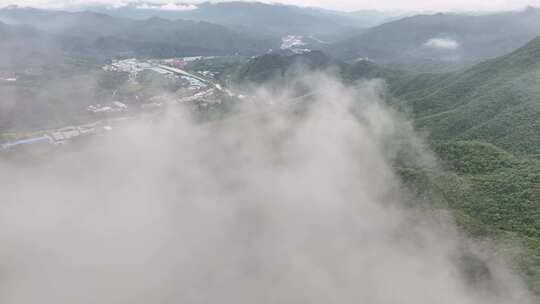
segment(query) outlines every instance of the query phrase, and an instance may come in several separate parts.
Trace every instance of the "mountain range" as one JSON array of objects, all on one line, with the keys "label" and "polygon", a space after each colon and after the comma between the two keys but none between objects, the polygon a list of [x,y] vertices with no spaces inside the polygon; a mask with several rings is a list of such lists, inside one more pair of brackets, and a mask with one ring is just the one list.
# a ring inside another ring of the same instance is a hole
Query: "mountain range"
[{"label": "mountain range", "polygon": [[405,69],[420,71],[433,71],[456,70],[479,62],[483,60],[503,55],[518,48],[540,34],[540,9],[530,7],[523,11],[480,15],[450,13],[412,16],[390,22],[377,26],[357,35],[331,45],[326,50],[334,56],[347,60],[368,59],[380,64]]},{"label": "mountain range", "polygon": [[299,64],[312,70],[316,69],[323,70],[332,65],[338,67],[343,78],[350,82],[362,79],[385,79],[389,90],[394,97],[392,103],[411,115],[419,129],[427,131],[433,140],[445,140],[449,139],[485,141],[511,152],[521,154],[540,154],[540,86],[540,37],[532,40],[522,47],[506,55],[485,61],[462,71],[447,73],[424,73],[418,74],[377,65],[371,61],[365,60],[350,64],[336,60],[321,52],[315,51],[301,55],[285,56],[267,54],[251,60],[239,70],[237,78],[244,82],[266,82],[278,77],[284,77]]},{"label": "mountain range", "polygon": [[[91,54],[98,54],[108,57],[116,55],[162,57],[208,55],[243,54],[259,54],[279,45],[279,39],[262,39],[234,31],[224,26],[201,21],[171,20],[155,17],[143,20],[138,20],[115,17],[99,13],[89,12],[76,12],[56,11],[27,8],[8,7],[0,10],[0,21],[4,22],[3,28],[12,27],[11,33],[16,33],[18,28],[23,26],[32,29],[34,39],[41,39],[41,44],[51,44],[69,51],[86,55]],[[23,41],[29,39],[24,35],[19,35],[18,39]],[[68,43],[57,43],[63,41]]]},{"label": "mountain range", "polygon": [[395,15],[368,11],[349,13],[291,6],[241,2],[205,3],[179,10],[164,9],[160,6],[140,2],[129,4],[120,8],[88,7],[87,11],[73,12],[14,7],[0,8],[0,21],[10,25],[23,25],[33,27],[36,31],[62,38],[71,51],[78,50],[82,53],[103,53],[110,57],[115,55],[164,57],[198,55],[224,55],[229,54],[259,55],[272,50],[280,50],[283,36],[298,35],[305,48],[321,50],[340,60],[351,62],[358,60],[368,60],[383,66],[418,72],[440,72],[464,69],[482,61],[511,52],[540,34],[540,10],[531,7],[523,11],[480,15],[458,13],[419,15],[401,18]]},{"label": "mountain range", "polygon": [[327,35],[353,28],[366,28],[377,25],[397,17],[400,13],[389,13],[374,11],[361,11],[348,13],[315,8],[303,8],[295,6],[278,4],[269,4],[254,2],[236,2],[206,2],[198,4],[182,5],[177,5],[173,8],[166,4],[147,3],[143,2],[129,3],[121,7],[91,6],[86,8],[89,10],[119,17],[139,19],[146,19],[152,17],[158,17],[173,20],[179,19],[210,22],[227,26],[235,30],[261,36],[282,36],[290,34],[303,35]]},{"label": "mountain range", "polygon": [[394,94],[403,100],[415,119],[418,128],[428,130],[432,139],[436,140],[453,138],[463,140],[483,140],[513,153],[526,154],[540,154],[540,89],[538,85],[540,80],[540,37],[533,40],[521,48],[507,55],[483,62],[462,72],[438,75],[423,75],[411,77],[398,81],[390,82]]}]

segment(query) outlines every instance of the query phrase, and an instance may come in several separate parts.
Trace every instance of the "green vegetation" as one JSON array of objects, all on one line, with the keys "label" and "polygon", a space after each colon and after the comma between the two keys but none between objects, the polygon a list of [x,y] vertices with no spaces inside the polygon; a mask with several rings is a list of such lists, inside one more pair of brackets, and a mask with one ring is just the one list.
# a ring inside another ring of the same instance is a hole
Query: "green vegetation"
[{"label": "green vegetation", "polygon": [[[14,130],[62,126],[68,117],[73,123],[88,121],[89,115],[85,109],[90,104],[110,102],[119,95],[129,100],[144,99],[159,92],[174,92],[179,88],[178,83],[152,72],[143,72],[138,75],[138,84],[128,81],[128,74],[108,72],[98,69],[109,56],[141,56],[172,57],[188,55],[243,54],[190,63],[187,68],[194,71],[205,70],[217,72],[216,79],[224,83],[231,80],[241,85],[258,84],[272,82],[276,87],[296,85],[289,81],[292,77],[316,70],[334,69],[348,84],[364,79],[381,78],[387,82],[389,104],[409,116],[440,160],[440,167],[411,166],[397,158],[395,167],[415,205],[426,209],[451,210],[459,226],[474,237],[499,242],[504,250],[516,249],[511,254],[533,291],[540,294],[540,37],[508,55],[480,63],[466,70],[439,74],[415,74],[377,65],[368,60],[361,60],[349,65],[333,59],[319,51],[290,56],[268,54],[245,61],[252,53],[267,52],[277,41],[254,39],[250,36],[219,25],[190,21],[173,21],[157,18],[146,20],[131,20],[90,13],[45,12],[37,10],[16,9],[0,12],[24,20],[39,30],[24,26],[10,26],[0,23],[0,33],[4,39],[0,47],[0,66],[6,74],[18,76],[16,82],[0,82],[0,129],[2,133]],[[535,9],[524,12],[487,17],[476,17],[457,15],[423,16],[408,18],[381,26],[332,47],[346,58],[369,57],[386,64],[423,69],[445,68],[439,53],[421,48],[422,44],[442,31],[447,33],[465,47],[455,52],[466,59],[460,63],[450,63],[455,67],[505,52],[536,33],[524,32],[517,19],[527,28],[540,29],[539,13]],[[205,121],[220,118],[228,111],[233,111],[238,102],[231,97],[221,96],[221,102],[211,106],[193,105],[198,120]],[[515,37],[499,40],[498,31],[492,30],[501,26],[516,30]],[[487,32],[497,33],[481,41],[473,42]],[[60,25],[74,23],[70,29]]]},{"label": "green vegetation", "polygon": [[389,79],[391,90],[404,102],[411,112],[419,129],[429,131],[431,139],[442,140],[456,139],[465,140],[482,140],[514,153],[523,154],[536,154],[540,152],[540,90],[538,84],[540,80],[540,37],[513,53],[496,59],[487,61],[461,73],[440,75],[425,83],[426,76],[404,77],[400,80]]},{"label": "green vegetation", "polygon": [[428,208],[451,209],[456,222],[462,229],[475,238],[497,242],[501,250],[509,251],[508,256],[514,260],[516,269],[523,275],[530,288],[537,296],[540,292],[540,162],[526,157],[517,157],[489,144],[478,142],[447,142],[433,143],[435,150],[442,160],[443,169],[433,170],[418,168],[397,168],[406,189],[414,194],[414,204]]},{"label": "green vegetation", "polygon": [[[403,182],[403,186],[411,195],[410,203],[428,210],[435,209],[451,210],[458,225],[472,236],[497,243],[501,251],[513,259],[517,268],[536,295],[540,295],[540,157],[540,60],[540,37],[511,54],[481,63],[465,71],[445,74],[412,74],[378,66],[369,61],[363,60],[351,65],[339,64],[342,77],[349,83],[364,79],[380,78],[386,80],[388,89],[387,100],[390,105],[402,111],[413,120],[417,129],[425,135],[430,147],[440,160],[439,166],[435,168],[420,165],[408,165],[400,159],[395,159],[396,169]],[[294,65],[292,58],[268,55],[249,62],[242,70],[245,78],[257,81],[263,81],[276,75],[283,78]]]},{"label": "green vegetation", "polygon": [[482,142],[470,141],[451,141],[449,142],[433,143],[432,148],[437,154],[441,156],[442,160],[448,167],[451,170],[461,174],[483,174],[492,173],[496,170],[513,168],[520,162],[511,154],[490,144]]},{"label": "green vegetation", "polygon": [[258,84],[273,81],[282,83],[292,76],[298,75],[308,71],[319,70],[327,68],[338,63],[325,54],[319,51],[312,51],[307,53],[289,56],[285,56],[277,54],[266,54],[252,59],[239,69],[234,77],[235,81],[241,84],[252,83]]},{"label": "green vegetation", "polygon": [[540,79],[540,37],[509,55],[484,62],[466,71],[450,74],[428,75],[403,75],[399,77],[382,77],[388,79],[389,88],[395,98],[391,100],[392,104],[406,110],[414,120],[418,129],[427,133],[431,148],[440,157],[442,169],[434,171],[419,169],[402,169],[400,173],[408,188],[427,201],[454,211],[457,223],[468,232],[482,238],[495,239],[512,248],[523,248],[513,254],[517,266],[534,292],[540,295],[540,162],[537,156],[540,152],[540,91],[538,86]]}]

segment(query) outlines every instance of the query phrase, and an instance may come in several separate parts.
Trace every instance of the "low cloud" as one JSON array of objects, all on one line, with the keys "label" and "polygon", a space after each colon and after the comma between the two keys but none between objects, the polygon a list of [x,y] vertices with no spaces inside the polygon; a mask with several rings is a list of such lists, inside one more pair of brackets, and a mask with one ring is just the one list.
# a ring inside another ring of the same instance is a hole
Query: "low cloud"
[{"label": "low cloud", "polygon": [[456,40],[448,38],[432,38],[427,41],[422,45],[425,47],[434,49],[449,50],[453,50],[457,49],[461,46],[460,45]]},{"label": "low cloud", "polygon": [[[394,173],[391,160],[398,151],[391,146],[395,137],[409,127],[379,99],[379,82],[368,82],[353,90],[326,76],[319,75],[297,80],[316,93],[296,111],[287,111],[291,93],[283,92],[279,96],[262,88],[255,98],[256,109],[241,109],[237,115],[223,121],[204,124],[194,122],[188,110],[174,109],[160,117],[116,127],[110,136],[97,138],[81,146],[73,145],[46,160],[38,160],[27,163],[1,162],[0,169],[0,302],[4,304],[49,303],[65,304],[70,303],[330,303],[479,304],[530,303],[528,294],[521,282],[501,260],[486,255],[454,228],[450,217],[431,212],[421,213],[405,206],[399,179]],[[464,254],[475,256],[485,268],[481,277],[471,277],[462,262]],[[418,147],[419,140],[400,136],[402,142]]]}]

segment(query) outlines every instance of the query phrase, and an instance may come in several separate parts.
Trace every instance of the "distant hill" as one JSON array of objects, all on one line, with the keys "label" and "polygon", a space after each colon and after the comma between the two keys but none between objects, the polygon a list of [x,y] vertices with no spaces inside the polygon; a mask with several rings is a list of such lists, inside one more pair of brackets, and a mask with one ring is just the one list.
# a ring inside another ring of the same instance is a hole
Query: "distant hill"
[{"label": "distant hill", "polygon": [[478,62],[487,59],[503,55],[516,49],[540,34],[540,9],[530,8],[519,12],[510,12],[486,15],[448,14],[422,15],[405,18],[377,26],[355,36],[339,42],[328,47],[328,51],[335,57],[346,60],[355,60],[359,58],[368,58],[379,64],[392,66],[398,68],[425,71],[434,71],[455,70]]},{"label": "distant hill", "polygon": [[32,66],[39,65],[44,62],[51,63],[59,63],[63,61],[63,47],[62,49],[63,40],[56,36],[44,33],[27,26],[20,25],[16,26],[8,25],[0,22],[0,36],[2,40],[0,43],[0,68],[14,68],[18,66]]},{"label": "distant hill", "polygon": [[87,12],[73,12],[27,8],[12,6],[0,9],[0,21],[9,24],[31,26],[41,31],[61,35],[83,37],[90,39],[102,36],[109,36],[117,34],[127,29],[132,25],[133,21],[122,18],[117,18],[102,14]]},{"label": "distant hill", "polygon": [[193,5],[188,5],[171,8],[169,4],[162,4],[139,2],[116,8],[97,6],[87,8],[91,10],[125,18],[146,19],[152,17],[158,17],[172,20],[181,19],[210,22],[225,25],[236,30],[258,35],[277,36],[281,37],[288,34],[307,35],[320,35],[339,32],[351,28],[364,28],[377,25],[395,16],[394,15],[375,11],[360,11],[352,13],[346,13],[314,8],[303,8],[295,6],[278,4],[267,4],[255,2],[233,2],[209,2]]},{"label": "distant hill", "polygon": [[8,7],[0,10],[0,21],[14,25],[23,25],[35,28],[44,33],[68,39],[76,38],[78,42],[71,49],[86,53],[93,52],[102,52],[108,56],[112,54],[122,54],[141,55],[158,57],[165,56],[216,55],[241,53],[246,54],[260,54],[271,48],[279,46],[279,40],[267,40],[255,38],[249,35],[239,33],[220,25],[205,22],[178,20],[173,21],[155,17],[145,20],[136,20],[124,18],[112,17],[104,14],[89,12],[75,12],[55,11],[27,8]]},{"label": "distant hill", "polygon": [[429,131],[432,139],[482,140],[512,152],[530,154],[540,154],[540,37],[512,53],[477,65],[463,72],[441,75],[425,75],[412,77],[405,80],[395,81],[393,87],[394,93],[402,98],[412,113],[418,127]]},{"label": "distant hill", "polygon": [[380,78],[386,80],[395,104],[408,112],[418,128],[427,132],[432,140],[477,140],[487,142],[511,152],[521,154],[540,154],[540,37],[534,39],[522,47],[509,54],[485,61],[463,71],[450,73],[434,74],[415,74],[380,66],[368,61],[361,61],[351,65],[347,65],[343,72],[344,78],[350,80]]},{"label": "distant hill", "polygon": [[294,56],[266,55],[252,59],[239,70],[238,80],[252,82],[263,82],[288,74],[298,62],[302,62],[311,70],[317,69],[322,70],[329,66],[337,66],[343,78],[349,81],[378,78],[386,80],[394,104],[409,112],[418,128],[428,132],[431,140],[476,140],[490,143],[509,152],[520,154],[540,154],[540,36],[510,54],[486,61],[460,72],[437,74],[416,74],[380,66],[370,61],[365,60],[350,64],[344,64],[318,51]]},{"label": "distant hill", "polygon": [[483,62],[465,71],[448,74],[427,74],[416,76],[404,76],[399,79],[389,79],[389,87],[403,109],[409,110],[417,128],[428,135],[432,148],[441,159],[441,163],[448,171],[444,173],[407,173],[404,178],[409,182],[420,183],[417,188],[431,200],[436,196],[447,206],[456,212],[456,220],[468,231],[475,234],[501,237],[505,239],[519,239],[521,252],[515,261],[530,288],[536,295],[540,295],[540,195],[539,187],[540,167],[540,60],[540,38],[536,38],[521,48],[507,55]]},{"label": "distant hill", "polygon": [[240,83],[261,83],[278,80],[282,80],[291,74],[298,71],[302,72],[325,69],[333,65],[339,64],[321,51],[312,51],[307,53],[287,56],[276,54],[267,54],[254,58],[250,60],[240,68],[235,77],[236,81]]}]

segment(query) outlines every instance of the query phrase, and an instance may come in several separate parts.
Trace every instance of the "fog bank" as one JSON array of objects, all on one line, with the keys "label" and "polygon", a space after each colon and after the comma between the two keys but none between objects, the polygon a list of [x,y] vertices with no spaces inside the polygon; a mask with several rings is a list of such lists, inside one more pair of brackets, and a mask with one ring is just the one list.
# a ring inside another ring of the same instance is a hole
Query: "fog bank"
[{"label": "fog bank", "polygon": [[[484,303],[529,303],[528,294],[517,277],[500,261],[485,259],[475,245],[457,232],[449,218],[426,216],[404,207],[402,190],[389,162],[394,152],[387,141],[403,130],[400,120],[379,101],[376,82],[365,83],[359,91],[346,88],[330,78],[321,76],[304,80],[317,91],[306,113],[296,115],[280,106],[287,100],[273,100],[261,116],[244,112],[242,118],[204,125],[195,124],[186,111],[173,110],[161,121],[135,124],[94,141],[83,149],[62,153],[47,162],[28,165],[0,163],[0,300],[2,304],[49,303],[327,303],[479,304]],[[487,276],[471,279],[463,269],[463,256],[466,252],[485,262]],[[417,146],[419,141],[412,137],[400,139]]]}]

